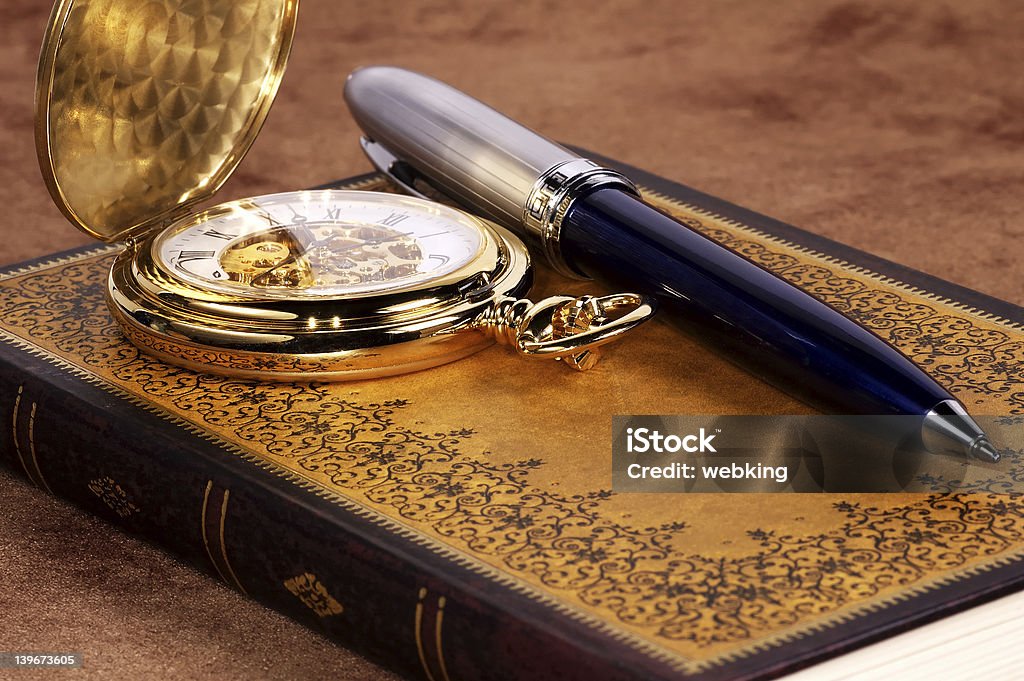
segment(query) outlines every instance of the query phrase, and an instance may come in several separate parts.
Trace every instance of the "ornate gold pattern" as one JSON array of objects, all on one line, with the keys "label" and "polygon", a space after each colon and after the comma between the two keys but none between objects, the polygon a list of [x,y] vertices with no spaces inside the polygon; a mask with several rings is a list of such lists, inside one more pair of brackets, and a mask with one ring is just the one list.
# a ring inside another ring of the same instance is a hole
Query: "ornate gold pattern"
[{"label": "ornate gold pattern", "polygon": [[[285,355],[272,356],[267,353],[236,351],[226,351],[185,341],[175,341],[168,338],[157,338],[150,334],[142,332],[126,319],[121,331],[136,345],[147,349],[154,355],[193,368],[198,371],[209,365],[228,367],[238,372],[249,372],[256,376],[259,372],[272,372],[291,375],[298,377],[305,373],[325,373],[342,363],[335,360],[324,362],[315,356]],[[375,357],[381,353],[366,352],[362,357]]]},{"label": "ornate gold pattern", "polygon": [[[757,550],[727,554],[681,541],[699,520],[636,528],[608,511],[613,495],[600,488],[574,495],[534,483],[546,462],[532,458],[500,463],[473,449],[474,428],[425,433],[401,413],[410,405],[403,398],[365,404],[328,385],[258,385],[175,370],[143,355],[123,340],[106,314],[101,295],[110,254],[21,274],[4,285],[0,315],[10,332],[49,349],[108,381],[252,452],[268,464],[429,536],[426,545],[444,547],[509,575],[520,591],[548,599],[584,621],[605,620],[622,638],[684,669],[703,668],[753,651],[981,569],[1016,559],[1024,552],[1024,504],[992,494],[833,500],[834,528],[818,533],[790,533],[773,526],[745,528],[745,537]],[[1024,332],[1008,322],[980,317],[857,270],[853,270],[683,206],[662,201],[660,206],[831,303],[893,342],[968,403],[982,401],[991,410],[1024,415]]]},{"label": "ornate gold pattern", "polygon": [[315,574],[307,572],[284,581],[284,586],[306,606],[321,618],[343,613],[344,608],[328,591],[324,585],[319,581]]},{"label": "ornate gold pattern", "polygon": [[120,485],[108,475],[88,481],[88,489],[95,495],[109,508],[122,518],[127,518],[134,514],[139,512],[139,507],[134,504]]}]

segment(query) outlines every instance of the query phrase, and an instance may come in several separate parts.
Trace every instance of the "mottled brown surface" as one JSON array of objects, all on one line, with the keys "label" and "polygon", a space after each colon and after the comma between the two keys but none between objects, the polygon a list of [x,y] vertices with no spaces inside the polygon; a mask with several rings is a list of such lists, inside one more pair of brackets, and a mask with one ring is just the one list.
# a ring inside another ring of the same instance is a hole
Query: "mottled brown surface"
[{"label": "mottled brown surface", "polygon": [[[1022,252],[1024,187],[1024,8],[1018,3],[618,2],[587,9],[547,3],[362,3],[304,0],[293,57],[276,106],[258,142],[220,196],[226,198],[306,186],[370,169],[358,151],[356,128],[341,103],[343,76],[360,64],[389,63],[414,68],[451,82],[553,137],[584,146],[863,249],[1010,301],[1024,303]],[[37,492],[7,475],[0,475],[0,649],[74,649],[86,652],[89,671],[97,677],[384,678],[383,673],[286,619],[259,607],[152,548]],[[27,1],[0,5],[0,197],[7,212],[0,262],[9,263],[87,242],[54,209],[36,170],[31,130],[34,65],[47,10]]]}]

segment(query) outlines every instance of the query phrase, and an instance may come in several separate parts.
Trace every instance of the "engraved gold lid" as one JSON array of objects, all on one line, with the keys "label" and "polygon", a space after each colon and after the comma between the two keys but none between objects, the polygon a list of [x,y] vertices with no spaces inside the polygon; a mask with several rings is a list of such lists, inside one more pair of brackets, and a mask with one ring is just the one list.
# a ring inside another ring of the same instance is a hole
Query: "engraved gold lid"
[{"label": "engraved gold lid", "polygon": [[109,242],[139,235],[168,222],[189,207],[212,196],[226,180],[255,140],[276,94],[292,42],[298,0],[59,0],[54,8],[40,54],[36,96],[36,147],[42,174],[55,203],[72,223],[93,237]]}]

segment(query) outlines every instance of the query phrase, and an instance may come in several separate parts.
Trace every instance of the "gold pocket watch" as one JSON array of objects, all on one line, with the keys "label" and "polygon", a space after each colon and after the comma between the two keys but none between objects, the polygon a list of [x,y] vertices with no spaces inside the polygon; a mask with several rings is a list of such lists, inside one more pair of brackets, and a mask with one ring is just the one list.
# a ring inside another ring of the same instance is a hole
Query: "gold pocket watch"
[{"label": "gold pocket watch", "polygon": [[209,0],[193,3],[116,0],[61,0],[54,9],[41,54],[37,85],[37,147],[44,178],[57,206],[80,229],[104,241],[126,241],[109,274],[108,307],[128,338],[148,354],[192,369],[267,380],[343,380],[385,376],[423,369],[465,357],[497,341],[507,343],[522,355],[562,359],[581,370],[595,362],[595,349],[649,318],[651,303],[637,294],[549,298],[536,303],[524,299],[532,283],[532,262],[517,237],[484,220],[443,204],[395,194],[325,189],[287,192],[229,202],[198,212],[195,208],[222,185],[254,140],[276,93],[292,40],[297,8],[295,0]]}]

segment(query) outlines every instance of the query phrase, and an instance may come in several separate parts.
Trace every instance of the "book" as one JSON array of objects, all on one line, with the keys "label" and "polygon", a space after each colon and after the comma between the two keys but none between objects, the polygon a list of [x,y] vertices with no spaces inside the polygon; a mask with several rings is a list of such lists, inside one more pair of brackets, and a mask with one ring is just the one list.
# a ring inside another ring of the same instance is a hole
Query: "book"
[{"label": "book", "polygon": [[[141,353],[121,336],[103,301],[107,270],[119,247],[100,245],[6,269],[0,277],[0,411],[7,415],[0,460],[32,482],[159,544],[238,590],[407,675],[430,679],[767,679],[1019,588],[1024,547],[1024,505],[1001,495],[640,495],[611,493],[610,417],[623,413],[682,414],[809,413],[811,409],[737,368],[667,323],[653,321],[613,348],[596,368],[581,375],[549,362],[526,362],[500,346],[455,363],[407,376],[352,383],[274,384],[235,380],[173,368]],[[693,190],[620,165],[655,205],[832,304],[885,337],[933,374],[973,411],[1014,417],[1024,412],[1024,310],[848,248]],[[534,293],[593,291],[594,283],[568,282],[542,270]],[[383,177],[370,175],[335,184],[339,187],[391,191]]]}]

